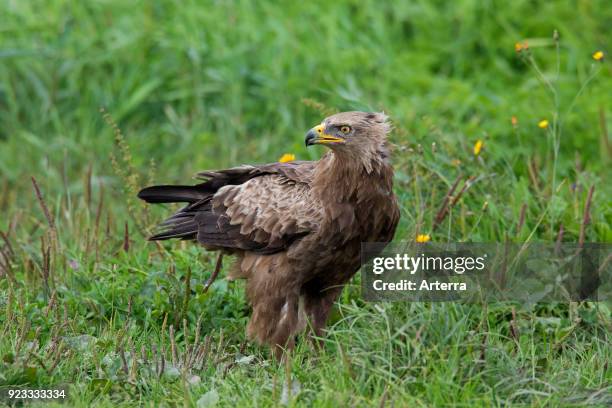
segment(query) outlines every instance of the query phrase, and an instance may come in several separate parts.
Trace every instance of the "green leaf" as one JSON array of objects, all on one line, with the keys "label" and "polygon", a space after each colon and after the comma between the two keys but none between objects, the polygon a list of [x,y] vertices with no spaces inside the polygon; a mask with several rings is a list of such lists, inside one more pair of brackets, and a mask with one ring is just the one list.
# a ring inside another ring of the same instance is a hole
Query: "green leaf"
[{"label": "green leaf", "polygon": [[196,404],[197,408],[204,408],[216,406],[219,401],[219,396],[216,390],[213,389],[204,394],[198,399]]},{"label": "green leaf", "polygon": [[101,378],[95,378],[90,381],[90,382],[88,386],[89,391],[99,394],[107,394],[110,389],[111,388],[113,383],[109,379]]}]

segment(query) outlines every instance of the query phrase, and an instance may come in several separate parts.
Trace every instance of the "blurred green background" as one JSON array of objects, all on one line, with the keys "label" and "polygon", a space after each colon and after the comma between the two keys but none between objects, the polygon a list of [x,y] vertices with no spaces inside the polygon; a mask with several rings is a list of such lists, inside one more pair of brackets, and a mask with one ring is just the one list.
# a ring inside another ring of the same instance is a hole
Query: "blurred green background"
[{"label": "blurred green background", "polygon": [[[299,158],[316,158],[318,152],[306,152],[302,142],[304,132],[321,119],[321,114],[303,105],[302,98],[312,98],[338,110],[367,109],[388,111],[408,132],[407,143],[436,141],[431,126],[477,139],[485,134],[503,149],[515,148],[510,119],[513,114],[528,131],[530,148],[541,143],[535,123],[552,115],[552,103],[529,68],[517,57],[513,44],[527,38],[546,74],[553,76],[555,60],[552,32],[557,28],[561,37],[560,98],[567,107],[592,65],[591,53],[611,45],[612,9],[607,1],[475,1],[446,2],[310,1],[306,2],[236,1],[4,1],[0,15],[0,170],[13,188],[33,173],[47,173],[46,162],[64,162],[71,178],[83,170],[83,163],[91,163],[103,174],[114,142],[97,109],[104,107],[111,113],[127,137],[139,165],[155,158],[166,182],[182,180],[199,169],[274,160],[284,152],[295,152]],[[568,153],[577,149],[588,160],[601,160],[598,108],[608,102],[612,86],[609,63],[587,90],[566,123],[562,149]]]}]

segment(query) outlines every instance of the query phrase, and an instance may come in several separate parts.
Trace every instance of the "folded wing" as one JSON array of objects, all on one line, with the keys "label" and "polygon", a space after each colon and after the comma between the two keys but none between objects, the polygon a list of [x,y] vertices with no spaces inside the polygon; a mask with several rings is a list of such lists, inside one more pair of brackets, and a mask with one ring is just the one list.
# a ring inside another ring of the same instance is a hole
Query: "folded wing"
[{"label": "folded wing", "polygon": [[207,181],[194,186],[155,186],[143,189],[138,196],[148,202],[187,202],[187,205],[161,224],[162,231],[149,239],[156,240],[175,238],[195,240],[212,249],[243,250],[266,254],[283,250],[296,240],[317,229],[320,218],[320,210],[311,195],[310,184],[312,178],[313,162],[291,162],[289,163],[276,163],[260,166],[243,166],[225,170],[204,172],[197,175]]}]

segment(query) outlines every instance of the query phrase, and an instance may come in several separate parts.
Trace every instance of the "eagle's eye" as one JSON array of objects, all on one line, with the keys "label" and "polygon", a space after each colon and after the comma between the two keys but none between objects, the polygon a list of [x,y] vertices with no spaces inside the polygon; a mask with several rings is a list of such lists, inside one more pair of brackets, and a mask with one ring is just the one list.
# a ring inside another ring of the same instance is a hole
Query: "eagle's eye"
[{"label": "eagle's eye", "polygon": [[347,134],[350,133],[351,129],[350,127],[345,125],[340,128],[340,130],[343,134]]}]

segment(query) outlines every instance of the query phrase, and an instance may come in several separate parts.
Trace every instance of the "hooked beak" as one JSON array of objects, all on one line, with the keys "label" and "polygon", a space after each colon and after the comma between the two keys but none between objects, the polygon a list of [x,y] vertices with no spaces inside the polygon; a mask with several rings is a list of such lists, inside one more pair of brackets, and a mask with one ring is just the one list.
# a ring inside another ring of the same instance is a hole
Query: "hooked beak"
[{"label": "hooked beak", "polygon": [[321,124],[309,130],[305,138],[305,145],[309,146],[317,144],[341,144],[345,142],[345,139],[332,135],[325,133],[324,126]]}]

